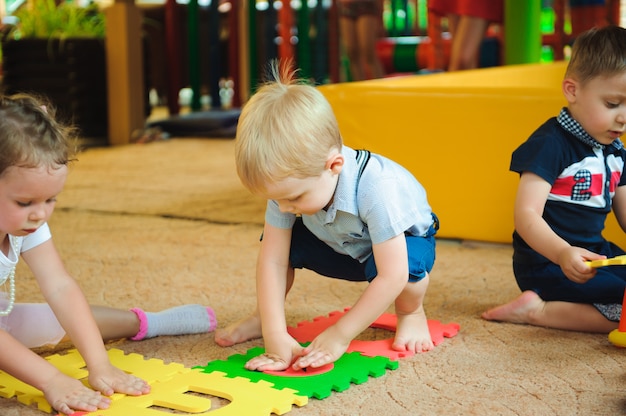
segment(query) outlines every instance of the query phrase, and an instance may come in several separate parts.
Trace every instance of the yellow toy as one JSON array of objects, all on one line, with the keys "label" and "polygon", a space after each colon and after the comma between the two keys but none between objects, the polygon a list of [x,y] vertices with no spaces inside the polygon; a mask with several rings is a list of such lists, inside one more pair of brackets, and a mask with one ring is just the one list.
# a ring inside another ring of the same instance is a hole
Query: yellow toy
[{"label": "yellow toy", "polygon": [[[611,343],[617,347],[626,348],[626,312],[625,314],[626,306],[626,292],[625,292],[620,319],[619,327],[609,333],[608,338]],[[625,257],[624,255],[619,257]]]},{"label": "yellow toy", "polygon": [[626,255],[620,255],[622,256],[617,256],[612,258],[599,260],[588,261],[586,262],[590,267],[594,268],[607,266],[620,265],[626,265]]},{"label": "yellow toy", "polygon": [[[626,348],[626,316],[625,312],[626,306],[626,293],[625,291],[620,319],[619,327],[609,333],[608,338],[611,343],[618,347]],[[626,255],[622,255],[607,259],[590,261],[586,262],[589,266],[594,268],[607,266],[620,265],[626,265]]]}]

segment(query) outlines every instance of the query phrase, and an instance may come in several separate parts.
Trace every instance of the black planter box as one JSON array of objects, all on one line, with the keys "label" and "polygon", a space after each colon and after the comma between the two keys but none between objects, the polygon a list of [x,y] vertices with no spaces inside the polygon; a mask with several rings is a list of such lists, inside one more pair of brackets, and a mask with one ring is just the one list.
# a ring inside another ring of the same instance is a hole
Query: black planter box
[{"label": "black planter box", "polygon": [[20,92],[33,93],[46,96],[56,108],[58,118],[64,122],[74,124],[79,130],[82,137],[105,138],[108,134],[107,84],[105,43],[103,39],[87,38],[68,38],[66,39],[31,39],[9,40],[2,43],[3,87],[4,93],[11,94]]}]

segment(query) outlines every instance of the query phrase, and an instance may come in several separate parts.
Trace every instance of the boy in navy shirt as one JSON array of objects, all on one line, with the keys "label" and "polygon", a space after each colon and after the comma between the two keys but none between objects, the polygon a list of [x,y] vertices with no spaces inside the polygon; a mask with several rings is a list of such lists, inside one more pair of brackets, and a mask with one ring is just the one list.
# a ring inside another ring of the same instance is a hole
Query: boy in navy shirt
[{"label": "boy in navy shirt", "polygon": [[607,214],[613,209],[622,230],[626,227],[626,177],[623,173],[626,152],[620,138],[626,128],[626,29],[614,25],[599,29],[592,29],[577,37],[562,85],[563,92],[568,104],[557,117],[550,119],[540,127],[513,153],[510,170],[521,174],[514,210],[515,230],[513,237],[513,270],[522,294],[510,302],[482,313],[483,319],[541,326],[568,330],[606,333],[618,327],[626,282],[626,267],[606,267],[594,269],[587,262],[625,254],[624,250],[603,238],[602,233]]}]

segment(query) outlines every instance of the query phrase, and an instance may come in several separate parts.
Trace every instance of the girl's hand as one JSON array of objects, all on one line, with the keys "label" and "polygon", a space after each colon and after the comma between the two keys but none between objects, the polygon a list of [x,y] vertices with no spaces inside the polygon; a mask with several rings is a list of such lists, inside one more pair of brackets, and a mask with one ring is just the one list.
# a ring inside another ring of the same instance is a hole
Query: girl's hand
[{"label": "girl's hand", "polygon": [[276,337],[273,339],[270,337],[266,337],[265,345],[266,349],[265,353],[250,360],[245,365],[246,369],[255,371],[281,371],[287,369],[294,359],[302,355],[304,348],[292,337],[287,334],[283,337]]},{"label": "girl's hand", "polygon": [[53,408],[62,413],[69,415],[76,411],[83,411],[92,412],[101,409],[107,409],[110,405],[111,399],[102,395],[100,392],[90,389],[78,380],[59,372],[56,376],[51,379],[43,390],[44,396]]},{"label": "girl's hand", "polygon": [[317,336],[310,345],[304,348],[302,356],[295,361],[292,367],[295,371],[301,369],[308,367],[317,368],[337,361],[346,351],[351,341],[350,339],[344,340],[335,326],[333,325]]},{"label": "girl's hand", "polygon": [[100,368],[95,369],[89,368],[89,383],[93,389],[98,391],[106,396],[110,396],[114,393],[121,393],[136,396],[149,393],[151,388],[145,381],[135,376],[128,374],[109,363]]}]

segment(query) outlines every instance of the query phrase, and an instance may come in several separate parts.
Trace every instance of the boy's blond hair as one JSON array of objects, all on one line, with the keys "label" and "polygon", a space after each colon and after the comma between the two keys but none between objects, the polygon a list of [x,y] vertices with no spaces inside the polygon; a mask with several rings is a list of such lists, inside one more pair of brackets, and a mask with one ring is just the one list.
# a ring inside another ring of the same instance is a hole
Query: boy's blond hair
[{"label": "boy's blond hair", "polygon": [[572,78],[583,84],[599,76],[605,77],[609,77],[626,72],[626,29],[618,26],[611,25],[604,27],[591,29],[579,35],[574,43],[570,60],[565,75],[566,78]]},{"label": "boy's blond hair", "polygon": [[335,116],[330,105],[323,95],[314,87],[296,78],[296,72],[289,63],[281,64],[275,60],[270,67],[272,80],[262,85],[243,108],[238,122],[235,146],[235,157],[238,175],[244,186],[253,192],[264,191],[266,183],[273,183],[291,177],[303,178],[319,176],[323,171],[331,149],[341,151],[342,141]]}]

